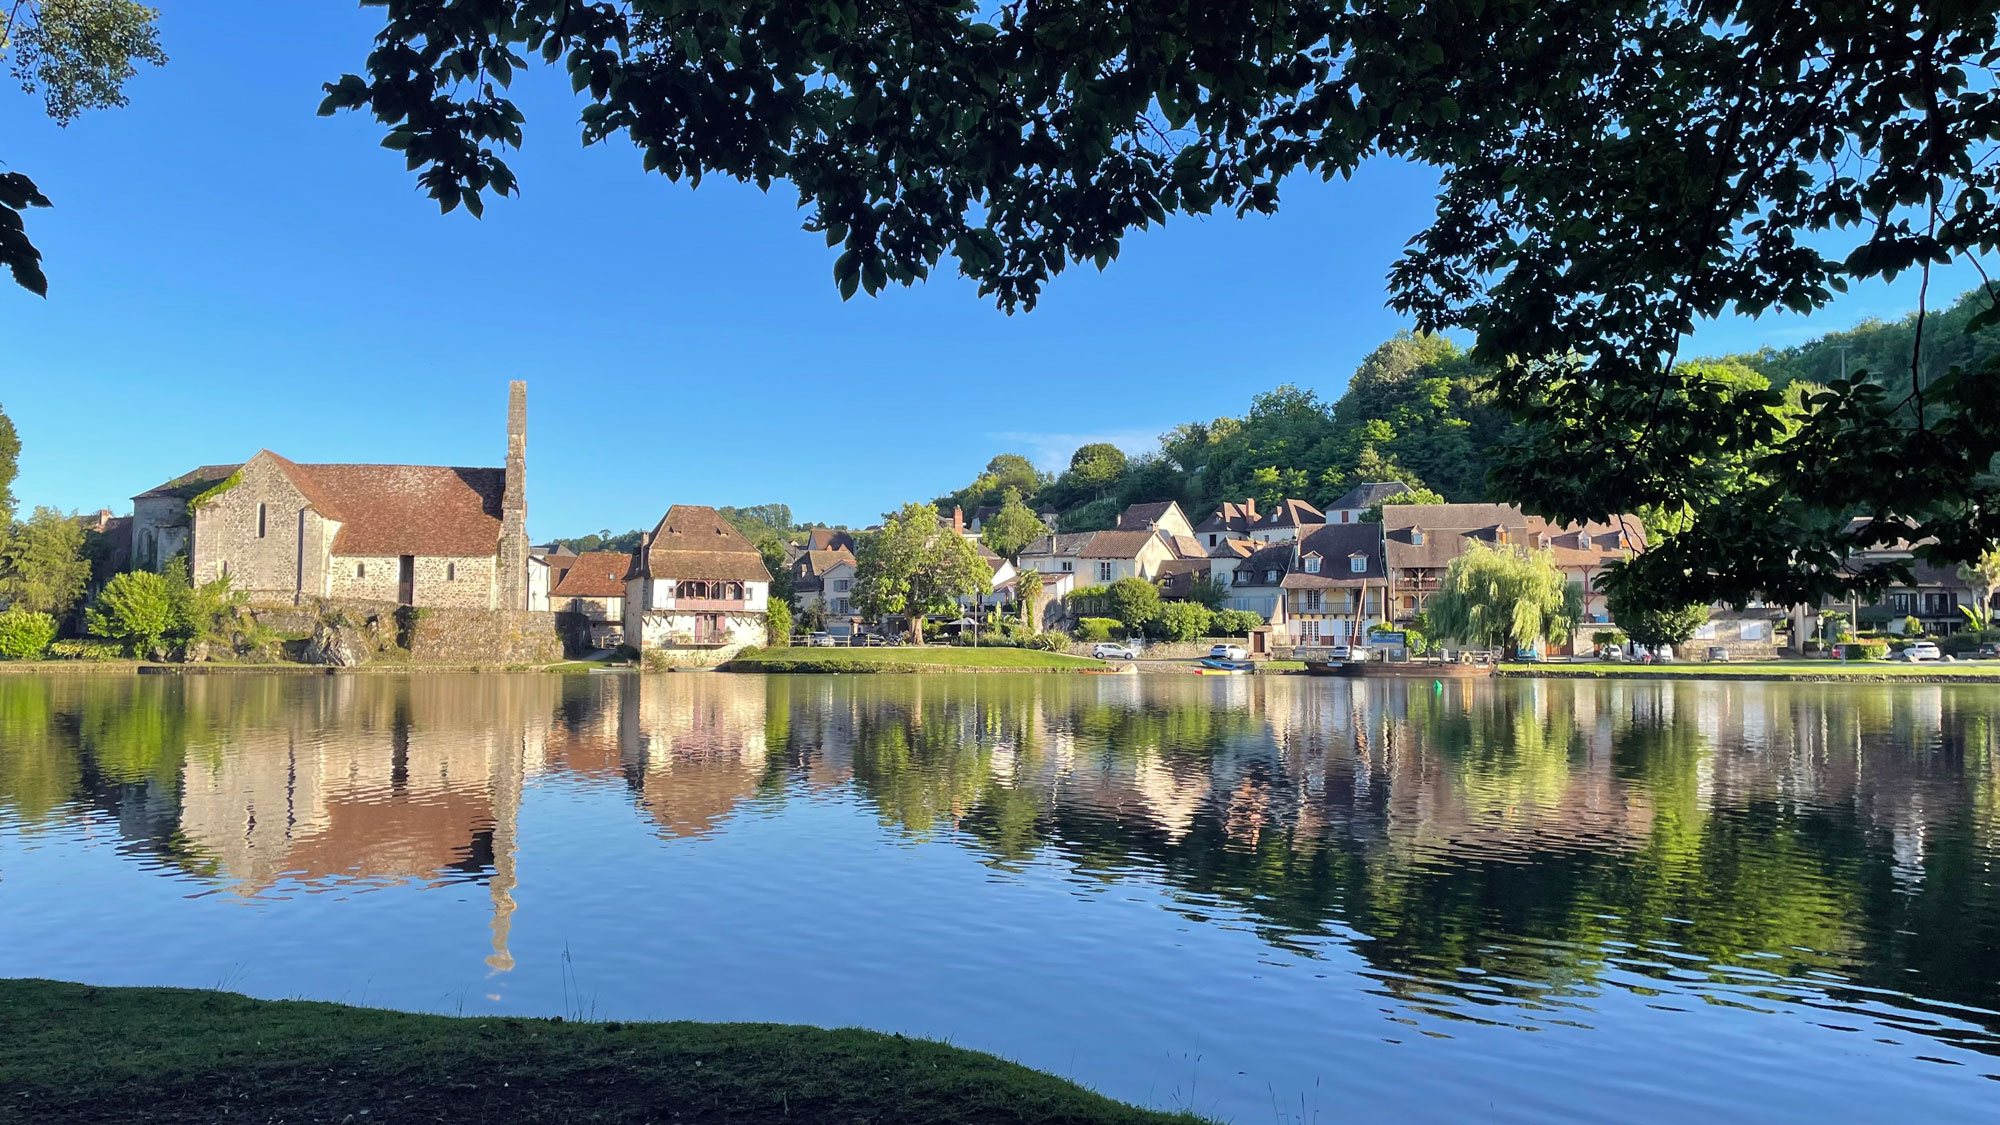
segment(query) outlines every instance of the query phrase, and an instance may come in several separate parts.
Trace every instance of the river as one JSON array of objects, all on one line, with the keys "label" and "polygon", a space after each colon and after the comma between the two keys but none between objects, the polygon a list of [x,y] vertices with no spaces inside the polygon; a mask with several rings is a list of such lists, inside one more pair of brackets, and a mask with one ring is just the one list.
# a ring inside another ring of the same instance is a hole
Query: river
[{"label": "river", "polygon": [[1132,1101],[1240,1122],[1992,1120],[2000,1096],[2000,691],[1990,686],[1611,681],[1379,682],[1284,677],[395,675],[133,677],[0,675],[0,976],[211,988],[455,1014],[768,1021],[877,1028],[992,1051]]}]

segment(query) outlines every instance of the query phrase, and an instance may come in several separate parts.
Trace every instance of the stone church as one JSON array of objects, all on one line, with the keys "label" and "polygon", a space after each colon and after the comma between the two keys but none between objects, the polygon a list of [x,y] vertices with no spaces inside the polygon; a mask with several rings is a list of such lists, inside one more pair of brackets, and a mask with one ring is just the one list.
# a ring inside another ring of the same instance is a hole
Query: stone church
[{"label": "stone church", "polygon": [[201,466],[133,498],[132,566],[158,571],[185,555],[196,584],[225,577],[259,604],[303,604],[322,598],[420,607],[522,610],[547,608],[546,567],[531,564],[526,527],[526,387],[519,380],[510,384],[505,468],[474,468],[408,465],[300,464],[265,449],[243,463]]}]

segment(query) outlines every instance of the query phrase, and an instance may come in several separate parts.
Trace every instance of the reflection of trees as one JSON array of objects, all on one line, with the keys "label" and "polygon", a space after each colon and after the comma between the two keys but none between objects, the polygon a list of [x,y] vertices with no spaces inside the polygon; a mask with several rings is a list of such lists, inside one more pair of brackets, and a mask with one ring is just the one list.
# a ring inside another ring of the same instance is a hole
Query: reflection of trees
[{"label": "reflection of trees", "polygon": [[125,837],[189,872],[254,889],[285,872],[326,880],[473,878],[494,882],[497,958],[503,961],[516,812],[533,777],[620,788],[667,837],[710,833],[746,804],[836,793],[857,798],[890,833],[972,847],[998,868],[1054,863],[1095,884],[1143,875],[1191,918],[1251,917],[1267,940],[1310,956],[1333,940],[1350,940],[1387,990],[1456,1016],[1502,1004],[1559,1004],[1570,989],[1602,986],[1614,958],[1625,974],[1737,980],[1740,967],[1824,971],[1816,989],[1839,980],[1992,1008],[2000,975],[2000,795],[1991,704],[1979,688],[1652,682],[1467,684],[1057,677],[522,677],[152,678],[0,677],[0,820],[31,827],[109,814]]}]

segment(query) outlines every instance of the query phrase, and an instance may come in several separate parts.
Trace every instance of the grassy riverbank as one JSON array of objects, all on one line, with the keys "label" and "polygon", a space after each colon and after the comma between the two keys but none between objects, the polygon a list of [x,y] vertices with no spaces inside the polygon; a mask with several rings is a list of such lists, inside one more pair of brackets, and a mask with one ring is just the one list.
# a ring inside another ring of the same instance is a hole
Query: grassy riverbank
[{"label": "grassy riverbank", "polygon": [[1062,1080],[978,1053],[898,1036],[765,1025],[581,1024],[519,1019],[422,1016],[321,1004],[264,1002],[215,992],[100,988],[40,981],[0,981],[0,1119],[58,1125],[85,1122],[205,1123],[220,1120],[315,1122],[377,1121],[616,1122],[848,1121],[892,1125],[908,1122],[1167,1123],[1193,1120],[1127,1107]]},{"label": "grassy riverbank", "polygon": [[1839,682],[2000,683],[2000,661],[1937,663],[1842,662],[1827,660],[1782,660],[1739,663],[1673,663],[1658,665],[1614,663],[1592,664],[1506,664],[1497,669],[1500,676],[1523,678],[1603,679],[1611,678]]},{"label": "grassy riverbank", "polygon": [[779,673],[896,673],[968,671],[1049,671],[1072,672],[1106,669],[1104,662],[1065,654],[1004,647],[899,646],[883,648],[788,648],[764,649],[743,654],[724,667],[729,671]]}]

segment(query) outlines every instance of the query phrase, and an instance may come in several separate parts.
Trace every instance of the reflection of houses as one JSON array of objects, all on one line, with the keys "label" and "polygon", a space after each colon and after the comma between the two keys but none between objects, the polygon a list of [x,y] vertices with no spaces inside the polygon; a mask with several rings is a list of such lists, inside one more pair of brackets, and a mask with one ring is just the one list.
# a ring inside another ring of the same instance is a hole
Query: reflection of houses
[{"label": "reflection of houses", "polygon": [[700,836],[710,831],[758,790],[766,773],[766,697],[764,684],[757,679],[671,676],[648,678],[641,684],[626,686],[619,703],[619,745],[629,779],[648,813],[668,837]]},{"label": "reflection of houses", "polygon": [[241,463],[199,467],[134,498],[133,565],[156,571],[184,553],[197,584],[225,577],[256,600],[289,603],[331,598],[431,607],[526,610],[547,596],[547,587],[532,584],[548,570],[529,559],[525,522],[525,383],[511,386],[507,463],[505,469],[404,465],[300,464],[266,450]]},{"label": "reflection of houses", "polygon": [[759,551],[712,507],[675,504],[643,542],[626,587],[625,642],[643,652],[660,651],[692,663],[714,663],[765,639],[770,577]]},{"label": "reflection of houses", "polygon": [[616,648],[623,643],[624,604],[629,576],[634,562],[633,556],[620,552],[589,552],[569,558],[561,579],[551,594],[551,605],[588,638],[590,647],[600,649]]}]

